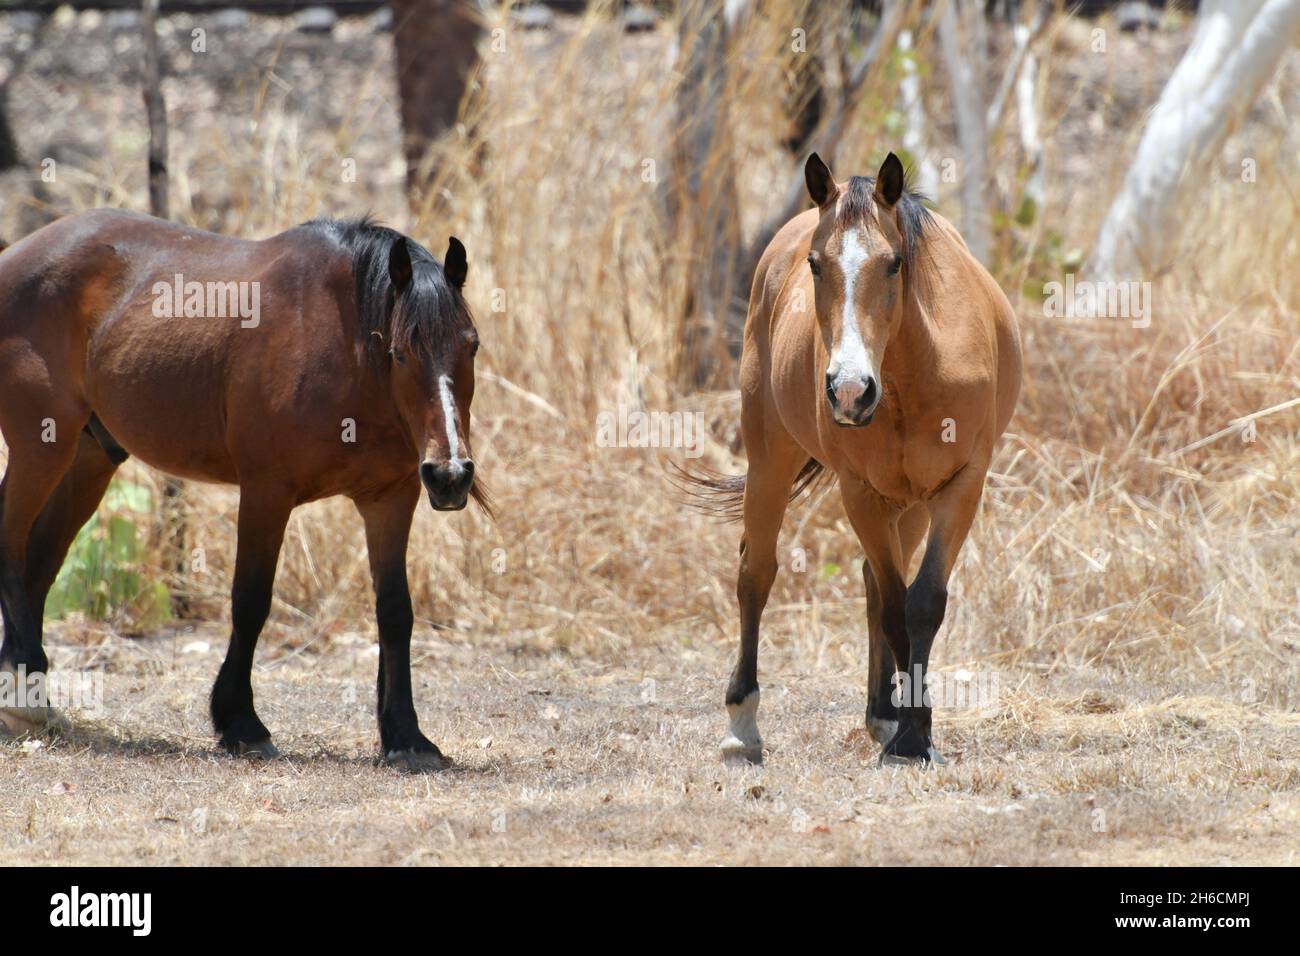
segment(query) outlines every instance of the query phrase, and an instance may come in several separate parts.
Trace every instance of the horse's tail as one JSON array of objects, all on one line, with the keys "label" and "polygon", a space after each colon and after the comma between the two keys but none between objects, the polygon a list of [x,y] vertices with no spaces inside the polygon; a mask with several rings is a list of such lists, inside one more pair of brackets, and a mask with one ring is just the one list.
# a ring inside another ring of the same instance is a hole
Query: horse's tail
[{"label": "horse's tail", "polygon": [[[743,504],[746,479],[745,475],[726,475],[693,465],[689,470],[673,463],[670,480],[686,497],[686,504],[696,511],[727,521],[741,520],[743,516]],[[826,475],[824,464],[810,457],[800,469],[790,490],[789,499],[792,503],[803,491],[815,487]]]}]

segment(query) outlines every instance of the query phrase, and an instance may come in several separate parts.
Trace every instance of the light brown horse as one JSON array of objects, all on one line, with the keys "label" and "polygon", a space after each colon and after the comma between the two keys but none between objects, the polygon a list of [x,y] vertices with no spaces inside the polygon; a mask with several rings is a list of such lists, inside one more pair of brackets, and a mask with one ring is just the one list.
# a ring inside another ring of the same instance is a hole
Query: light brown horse
[{"label": "light brown horse", "polygon": [[[129,453],[166,472],[195,480],[239,484],[240,497],[230,645],[211,694],[211,714],[222,745],[232,753],[266,757],[277,753],[253,705],[251,674],[255,645],[269,611],[275,571],[288,516],[298,504],[340,494],[352,498],[364,520],[379,631],[378,718],[383,759],[410,770],[443,767],[440,750],[420,732],[412,698],[409,645],[413,621],[405,561],[409,529],[422,486],[435,510],[461,509],[471,495],[487,507],[472,461],[468,436],[478,335],[461,291],[468,270],[464,246],[452,237],[443,264],[409,238],[369,222],[314,221],[261,242],[228,238],[127,212],[101,210],[60,219],[0,253],[0,426],[10,452],[0,496],[0,599],[5,624],[0,669],[35,683],[48,664],[41,642],[44,600],[75,535],[97,507],[116,469]],[[52,717],[47,707],[6,707],[0,717],[14,730]]]},{"label": "light brown horse", "polygon": [[[931,701],[923,693],[931,646],[945,614],[948,579],[977,512],[994,446],[1013,414],[1020,387],[1021,357],[1018,328],[1009,301],[950,224],[927,209],[905,186],[903,166],[891,152],[874,179],[857,176],[840,185],[815,153],[804,167],[807,188],[816,206],[785,224],[766,249],[753,280],[741,361],[742,430],[749,466],[744,478],[697,479],[716,507],[744,517],[737,591],[741,624],[740,654],[725,697],[731,729],[723,744],[724,758],[762,761],[762,741],[757,727],[759,622],[777,571],[777,539],[788,501],[826,469],[838,479],[843,503],[863,549],[869,637],[868,729],[883,746],[882,760],[943,762],[931,739]],[[908,584],[909,561],[924,538],[925,554],[915,578]]]}]

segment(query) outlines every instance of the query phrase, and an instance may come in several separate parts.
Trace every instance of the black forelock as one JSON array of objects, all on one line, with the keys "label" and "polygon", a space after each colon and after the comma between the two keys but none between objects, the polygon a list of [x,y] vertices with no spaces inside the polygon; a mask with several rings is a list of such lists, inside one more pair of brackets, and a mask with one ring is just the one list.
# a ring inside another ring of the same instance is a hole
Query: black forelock
[{"label": "black forelock", "polygon": [[[899,212],[899,223],[903,238],[903,253],[904,265],[911,271],[915,258],[918,245],[933,222],[933,215],[925,203],[926,197],[912,188],[910,168],[905,174],[903,191],[896,206]],[[877,205],[874,199],[875,177],[853,176],[848,182],[837,209],[837,224],[842,228],[877,222]]]}]

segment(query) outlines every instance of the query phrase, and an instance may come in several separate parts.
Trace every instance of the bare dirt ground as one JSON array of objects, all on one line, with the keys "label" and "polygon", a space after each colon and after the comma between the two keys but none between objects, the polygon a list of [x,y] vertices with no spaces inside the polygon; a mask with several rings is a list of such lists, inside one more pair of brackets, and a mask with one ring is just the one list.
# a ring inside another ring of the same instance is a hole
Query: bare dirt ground
[{"label": "bare dirt ground", "polygon": [[261,712],[287,759],[257,765],[219,755],[210,737],[205,697],[224,650],[224,635],[209,629],[170,637],[108,642],[91,651],[51,643],[62,666],[103,665],[108,671],[103,715],[81,720],[72,734],[0,745],[0,864],[731,864],[1295,864],[1300,816],[1299,717],[1217,696],[1110,683],[1103,675],[1082,673],[1046,679],[1027,671],[1004,682],[998,712],[988,716],[939,711],[937,739],[952,763],[930,771],[876,766],[877,747],[860,731],[865,673],[801,673],[778,648],[768,648],[761,726],[771,751],[763,768],[723,767],[715,749],[725,727],[720,697],[729,662],[724,651],[647,648],[614,664],[532,652],[525,641],[418,640],[415,649],[417,698],[426,731],[457,762],[453,771],[409,777],[377,765],[373,707],[374,643],[359,636],[341,640],[328,652],[268,653],[254,678]]}]

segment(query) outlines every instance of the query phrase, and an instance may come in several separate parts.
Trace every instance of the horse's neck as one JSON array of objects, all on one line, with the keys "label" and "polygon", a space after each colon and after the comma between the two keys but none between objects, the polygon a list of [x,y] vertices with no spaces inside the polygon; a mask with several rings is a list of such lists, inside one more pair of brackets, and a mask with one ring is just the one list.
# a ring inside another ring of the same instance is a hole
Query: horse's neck
[{"label": "horse's neck", "polygon": [[883,365],[885,376],[891,380],[897,388],[925,387],[928,370],[933,369],[937,361],[940,344],[938,333],[927,297],[909,288],[905,296],[902,316],[898,327],[886,348]]}]

